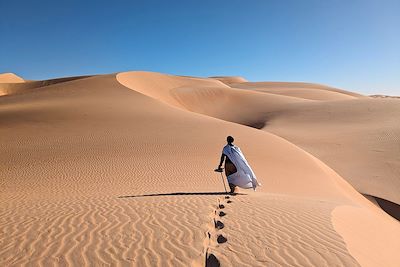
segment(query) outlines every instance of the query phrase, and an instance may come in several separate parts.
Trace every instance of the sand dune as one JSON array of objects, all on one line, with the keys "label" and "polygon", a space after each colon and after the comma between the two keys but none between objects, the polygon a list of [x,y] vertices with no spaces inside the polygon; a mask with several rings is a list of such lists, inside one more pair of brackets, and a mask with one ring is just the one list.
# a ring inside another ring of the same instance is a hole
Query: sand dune
[{"label": "sand dune", "polygon": [[[174,97],[177,101],[168,101],[165,95],[150,94],[146,86],[140,86],[127,82],[126,76],[133,77],[131,72],[117,75],[124,85],[160,100],[188,110],[233,122],[269,131],[287,139],[304,148],[332,167],[338,172],[362,193],[378,197],[399,204],[400,172],[400,152],[397,143],[400,129],[397,117],[400,117],[400,106],[398,101],[389,99],[381,100],[360,96],[354,93],[314,84],[294,83],[285,84],[281,83],[243,83],[252,91],[233,88],[216,87],[186,86],[168,90],[168,98]],[[275,86],[291,88],[299,94],[303,92],[298,86],[310,87],[306,90],[333,94],[344,96],[345,101],[338,101],[338,96],[332,96],[329,103],[327,99],[323,101],[311,101],[301,97],[278,96],[270,92],[274,90]],[[257,86],[261,86],[264,93],[260,93]],[[272,88],[266,90],[267,85]]]},{"label": "sand dune", "polygon": [[[264,115],[295,103],[308,101],[308,100],[285,96],[276,95],[231,88],[220,82],[212,79],[197,79],[177,77],[157,73],[141,72],[126,72],[117,75],[117,79],[125,86],[143,94],[171,105],[185,110],[203,114],[229,121],[259,128],[264,127]],[[239,108],[230,108],[234,106]]]},{"label": "sand dune", "polygon": [[[116,75],[102,75],[39,85],[23,92],[0,97],[1,138],[0,171],[0,265],[5,266],[34,265],[97,265],[172,266],[205,265],[207,261],[224,265],[259,266],[302,266],[306,265],[329,266],[374,266],[378,262],[388,266],[397,266],[400,260],[397,252],[400,248],[400,226],[396,221],[363,197],[333,170],[317,158],[293,144],[273,134],[253,128],[257,126],[269,128],[269,120],[266,125],[259,124],[265,117],[289,107],[295,107],[320,102],[303,98],[230,88],[226,83],[210,78],[181,77],[145,72],[129,72]],[[225,136],[234,135],[263,185],[256,193],[243,191],[244,195],[238,195],[225,198],[224,189],[220,176],[212,171],[218,162]],[[376,233],[365,235],[365,229],[353,227],[365,219]],[[227,112],[227,106],[236,105],[238,110]],[[349,216],[348,210],[356,210],[355,215]]]},{"label": "sand dune", "polygon": [[6,95],[9,94],[9,88],[13,86],[18,84],[22,84],[25,82],[22,78],[18,76],[13,73],[0,73],[0,96]]},{"label": "sand dune", "polygon": [[359,99],[349,101],[326,103],[314,103],[310,105],[299,105],[275,115],[264,129],[279,135],[307,150],[333,168],[346,179],[362,193],[382,198],[400,204],[400,196],[399,192],[400,184],[400,149],[398,145],[400,133],[400,126],[398,118],[400,117],[400,101],[385,99]]},{"label": "sand dune", "polygon": [[21,83],[26,82],[22,78],[13,73],[0,73],[0,84],[3,83]]}]

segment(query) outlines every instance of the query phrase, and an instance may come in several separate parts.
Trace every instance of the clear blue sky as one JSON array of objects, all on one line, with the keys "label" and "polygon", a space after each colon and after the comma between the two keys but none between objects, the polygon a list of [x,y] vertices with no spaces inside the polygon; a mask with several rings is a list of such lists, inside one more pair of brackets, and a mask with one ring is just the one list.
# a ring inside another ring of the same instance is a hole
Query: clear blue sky
[{"label": "clear blue sky", "polygon": [[204,76],[221,75],[240,75],[252,81],[307,81],[327,84],[368,94],[381,93],[400,95],[400,0],[292,0],[260,1],[232,0],[132,1],[36,1],[0,0],[0,72],[13,72],[27,79],[43,79],[64,76],[115,72],[129,70],[145,70],[184,75]]}]

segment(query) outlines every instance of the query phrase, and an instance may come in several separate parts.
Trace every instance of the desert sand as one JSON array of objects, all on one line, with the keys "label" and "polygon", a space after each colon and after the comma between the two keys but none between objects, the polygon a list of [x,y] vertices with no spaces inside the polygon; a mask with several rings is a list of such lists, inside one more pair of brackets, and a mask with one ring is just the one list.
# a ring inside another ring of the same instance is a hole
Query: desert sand
[{"label": "desert sand", "polygon": [[[61,78],[45,81],[26,81],[13,74],[0,75],[0,146],[0,266],[216,266],[394,266],[400,266],[400,223],[381,208],[381,200],[400,205],[400,158],[399,135],[400,99],[376,99],[328,86],[304,83],[252,83],[241,77],[220,77],[204,78],[177,76],[148,72],[124,72],[115,74]],[[256,192],[241,189],[237,195],[226,196],[220,173],[214,173],[227,135],[232,135],[246,156],[262,185]]]}]

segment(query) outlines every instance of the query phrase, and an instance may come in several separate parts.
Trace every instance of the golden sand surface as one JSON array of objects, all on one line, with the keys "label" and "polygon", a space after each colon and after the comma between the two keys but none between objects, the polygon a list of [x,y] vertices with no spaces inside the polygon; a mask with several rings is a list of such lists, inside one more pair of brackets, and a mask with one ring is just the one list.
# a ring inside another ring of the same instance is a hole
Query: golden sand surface
[{"label": "golden sand surface", "polygon": [[[212,266],[218,263],[227,266],[400,266],[400,223],[380,208],[374,197],[400,204],[400,168],[399,161],[400,101],[392,99],[375,99],[328,86],[302,83],[251,83],[240,77],[222,77],[204,78],[177,76],[148,72],[125,72],[116,74],[62,78],[45,81],[26,81],[13,75],[0,76],[0,266]],[[246,156],[262,185],[256,192],[241,189],[237,195],[227,196],[220,175],[214,172],[227,136],[231,134]]]}]

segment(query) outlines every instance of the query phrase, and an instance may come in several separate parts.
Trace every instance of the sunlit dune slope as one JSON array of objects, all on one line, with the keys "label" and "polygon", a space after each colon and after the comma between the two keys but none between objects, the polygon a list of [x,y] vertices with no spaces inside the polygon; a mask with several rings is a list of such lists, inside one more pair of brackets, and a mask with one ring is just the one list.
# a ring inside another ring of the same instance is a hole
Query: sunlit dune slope
[{"label": "sunlit dune slope", "polygon": [[25,80],[13,73],[0,73],[0,84],[3,83],[23,83],[24,81]]}]

